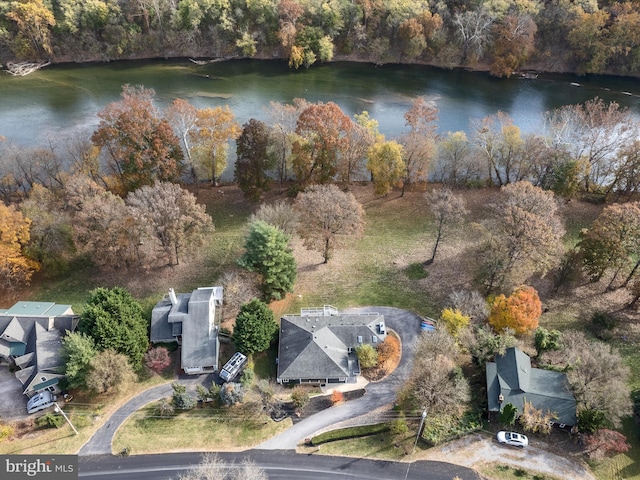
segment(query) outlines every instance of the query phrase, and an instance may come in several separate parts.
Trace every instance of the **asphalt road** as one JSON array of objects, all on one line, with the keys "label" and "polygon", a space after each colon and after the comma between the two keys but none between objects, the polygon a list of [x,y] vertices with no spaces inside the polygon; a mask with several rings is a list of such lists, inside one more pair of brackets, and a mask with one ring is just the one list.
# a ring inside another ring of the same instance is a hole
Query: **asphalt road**
[{"label": "asphalt road", "polygon": [[[384,461],[342,457],[302,455],[287,451],[260,451],[253,450],[240,453],[223,453],[217,454],[229,464],[238,464],[247,458],[252,460],[267,473],[269,480],[337,480],[335,479],[402,480],[406,475],[407,480],[451,480],[456,476],[463,480],[481,480],[480,474],[470,469],[446,463],[421,461],[410,464]],[[124,457],[116,457],[108,455],[85,456],[79,458],[79,477],[89,480],[159,480],[178,479],[180,473],[184,473],[200,461],[200,454],[194,453],[150,455]]]}]

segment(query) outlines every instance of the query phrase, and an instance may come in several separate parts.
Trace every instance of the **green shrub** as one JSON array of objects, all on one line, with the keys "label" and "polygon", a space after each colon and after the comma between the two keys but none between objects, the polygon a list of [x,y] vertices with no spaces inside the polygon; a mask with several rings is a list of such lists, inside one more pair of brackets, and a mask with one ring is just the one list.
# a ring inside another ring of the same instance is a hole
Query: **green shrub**
[{"label": "green shrub", "polygon": [[291,395],[291,399],[294,404],[296,408],[301,409],[308,403],[310,399],[308,391],[303,387],[297,386],[293,388]]},{"label": "green shrub", "polygon": [[506,425],[514,425],[516,420],[518,411],[516,407],[512,403],[507,403],[503,408],[499,416],[499,420],[501,424]]},{"label": "green shrub", "polygon": [[603,411],[594,409],[584,409],[578,412],[578,425],[581,431],[589,433],[593,433],[602,428],[610,426],[610,423]]},{"label": "green shrub", "polygon": [[60,428],[65,422],[64,418],[60,415],[52,413],[53,412],[48,412],[48,413],[40,417],[36,421],[36,423],[39,428]]},{"label": "green shrub", "polygon": [[596,311],[591,318],[591,325],[594,335],[601,340],[610,340],[612,337],[612,332],[617,325],[618,320],[615,316],[603,311]]},{"label": "green shrub", "polygon": [[252,384],[254,380],[255,376],[254,370],[252,368],[248,367],[243,371],[243,372],[240,379],[240,382],[245,389],[249,388]]},{"label": "green shrub", "polygon": [[548,330],[542,327],[538,327],[535,332],[534,336],[535,340],[535,344],[538,354],[546,351],[553,350],[559,350],[562,346],[562,333],[556,329]]}]

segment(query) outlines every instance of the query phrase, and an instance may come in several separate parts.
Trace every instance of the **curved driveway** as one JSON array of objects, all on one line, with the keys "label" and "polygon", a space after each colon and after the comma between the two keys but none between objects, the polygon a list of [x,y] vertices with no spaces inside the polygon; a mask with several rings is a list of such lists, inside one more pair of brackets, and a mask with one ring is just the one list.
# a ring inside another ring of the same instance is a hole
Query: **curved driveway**
[{"label": "curved driveway", "polygon": [[[298,423],[289,429],[255,448],[270,450],[294,450],[299,443],[319,430],[345,420],[354,418],[372,411],[381,406],[394,402],[398,391],[410,373],[413,356],[413,347],[420,332],[420,317],[408,311],[390,307],[367,307],[350,309],[346,313],[355,313],[376,312],[384,315],[386,324],[398,333],[402,342],[402,357],[399,365],[393,373],[380,382],[369,384],[363,397],[322,411]],[[117,410],[80,450],[79,455],[112,454],[111,444],[116,431],[131,415],[148,403],[170,396],[172,392],[171,384],[165,384],[145,391],[132,399]]]},{"label": "curved driveway", "polygon": [[79,451],[79,455],[91,455],[112,454],[112,442],[116,431],[131,415],[144,406],[154,401],[170,396],[173,390],[170,383],[151,388],[134,397],[122,406],[115,412],[106,421],[83,446]]},{"label": "curved driveway", "polygon": [[345,310],[345,313],[359,313],[376,312],[384,315],[387,326],[397,332],[402,342],[402,357],[400,363],[394,372],[379,382],[367,384],[366,393],[363,397],[326,409],[299,422],[289,429],[257,446],[256,449],[279,450],[295,449],[298,444],[306,438],[310,437],[316,432],[337,423],[363,415],[385,405],[395,402],[397,392],[403,385],[410,373],[413,360],[413,349],[420,332],[420,317],[408,311],[390,307],[368,307]]}]

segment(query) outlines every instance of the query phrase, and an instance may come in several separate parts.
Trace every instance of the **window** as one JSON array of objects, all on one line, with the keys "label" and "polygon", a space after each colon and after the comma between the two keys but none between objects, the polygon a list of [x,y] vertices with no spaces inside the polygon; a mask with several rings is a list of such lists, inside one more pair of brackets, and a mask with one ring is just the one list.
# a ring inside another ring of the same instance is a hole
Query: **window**
[{"label": "window", "polygon": [[41,376],[40,379],[41,377],[41,381],[46,382],[47,380],[46,376]]},{"label": "window", "polygon": [[363,337],[362,336],[358,336],[357,339],[358,344],[362,344],[363,340]]}]

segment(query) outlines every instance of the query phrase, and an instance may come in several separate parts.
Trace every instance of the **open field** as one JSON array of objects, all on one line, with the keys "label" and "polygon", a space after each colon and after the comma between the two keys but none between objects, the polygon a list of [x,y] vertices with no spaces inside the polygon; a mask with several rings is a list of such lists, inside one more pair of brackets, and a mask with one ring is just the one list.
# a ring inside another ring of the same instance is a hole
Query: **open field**
[{"label": "open field", "polygon": [[[487,207],[495,198],[497,191],[488,189],[462,191],[471,213],[466,224],[443,242],[433,265],[428,266],[422,275],[416,265],[429,258],[432,246],[432,227],[426,202],[421,191],[409,191],[401,199],[396,191],[385,198],[374,197],[371,186],[354,185],[349,188],[365,207],[367,224],[364,238],[358,241],[349,241],[345,247],[337,251],[328,264],[323,264],[319,253],[306,251],[297,238],[292,243],[298,266],[298,277],[294,292],[272,306],[276,315],[299,312],[299,308],[327,304],[342,308],[370,305],[385,305],[403,308],[437,318],[453,289],[474,288],[474,248],[481,237],[479,223],[486,215]],[[76,311],[81,311],[83,301],[94,286],[122,285],[129,288],[148,310],[171,286],[180,292],[215,283],[222,273],[232,268],[242,251],[247,218],[258,206],[245,201],[237,187],[206,188],[200,189],[200,198],[214,218],[216,229],[207,248],[180,265],[147,272],[116,272],[97,274],[90,265],[77,262],[70,274],[52,279],[36,278],[31,289],[22,293],[21,299],[37,299],[73,304]],[[529,283],[539,291],[545,310],[540,320],[541,326],[563,330],[584,328],[595,310],[614,312],[621,319],[610,342],[621,351],[632,370],[634,387],[640,386],[640,317],[636,311],[623,308],[630,298],[625,290],[605,291],[607,278],[596,284],[587,283],[583,278],[556,291],[550,274],[543,278],[532,278]],[[623,478],[640,478],[640,461],[639,428],[630,418],[624,425],[624,432],[635,447],[629,452],[606,461],[595,467],[595,472],[604,480]],[[581,229],[588,226],[603,207],[574,200],[561,206],[567,230],[565,245],[574,245]],[[371,445],[362,451],[385,450],[379,445]],[[272,193],[267,200],[286,197]],[[256,368],[268,372],[263,364]]]}]

